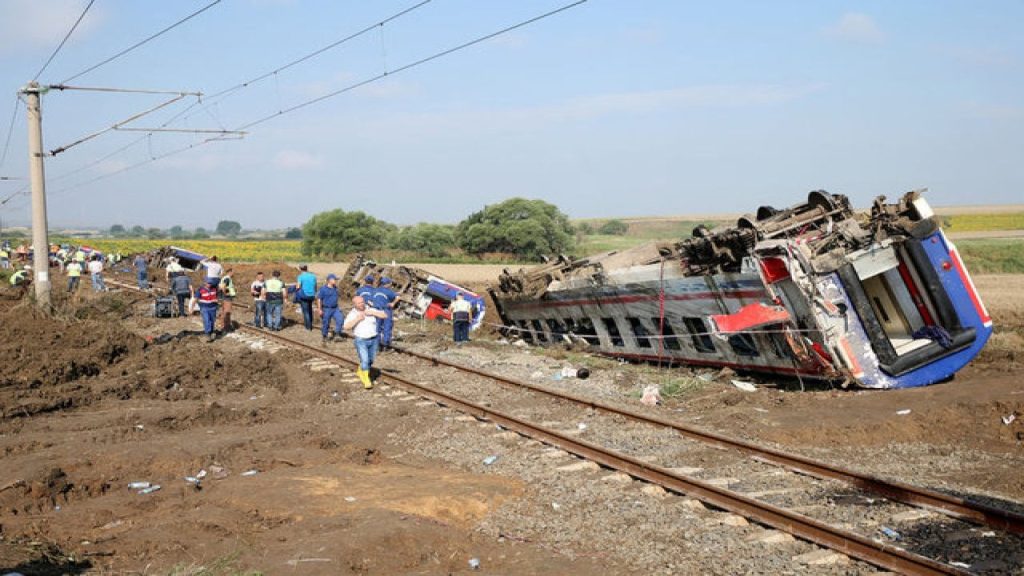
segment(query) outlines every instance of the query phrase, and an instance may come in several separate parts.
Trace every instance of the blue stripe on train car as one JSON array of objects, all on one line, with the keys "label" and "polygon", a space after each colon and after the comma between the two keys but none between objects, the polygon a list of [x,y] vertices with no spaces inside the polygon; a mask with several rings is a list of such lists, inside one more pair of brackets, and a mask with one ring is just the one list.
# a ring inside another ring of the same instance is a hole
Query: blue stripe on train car
[{"label": "blue stripe on train car", "polygon": [[[985,323],[971,295],[973,288],[962,280],[961,272],[951,253],[951,248],[941,230],[920,241],[923,248],[939,277],[942,286],[948,295],[962,325],[976,329],[976,338],[972,345],[962,350],[895,378],[897,384],[893,387],[900,388],[921,386],[947,379],[972,360],[980,351],[989,338],[992,332],[991,322]],[[967,274],[967,270],[962,270],[963,274]]]}]

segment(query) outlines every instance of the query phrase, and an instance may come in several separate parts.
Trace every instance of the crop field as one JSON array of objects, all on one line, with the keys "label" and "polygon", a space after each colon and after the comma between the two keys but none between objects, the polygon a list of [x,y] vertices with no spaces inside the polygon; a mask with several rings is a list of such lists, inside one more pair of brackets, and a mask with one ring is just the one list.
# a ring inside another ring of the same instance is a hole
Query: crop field
[{"label": "crop field", "polygon": [[1006,213],[964,214],[958,214],[942,217],[944,230],[954,232],[976,232],[1024,230],[1024,212],[1008,212]]},{"label": "crop field", "polygon": [[301,240],[182,240],[129,238],[131,239],[105,238],[84,240],[68,239],[60,239],[55,241],[69,241],[73,243],[81,242],[102,252],[120,252],[124,254],[131,254],[153,250],[169,244],[209,256],[217,255],[221,260],[236,262],[284,261],[297,261],[303,258],[300,252]]}]

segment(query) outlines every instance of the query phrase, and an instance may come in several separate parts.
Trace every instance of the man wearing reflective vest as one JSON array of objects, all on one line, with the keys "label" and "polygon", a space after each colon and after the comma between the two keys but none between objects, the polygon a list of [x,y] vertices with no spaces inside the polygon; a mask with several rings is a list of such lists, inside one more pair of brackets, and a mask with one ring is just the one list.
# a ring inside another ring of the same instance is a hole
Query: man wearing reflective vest
[{"label": "man wearing reflective vest", "polygon": [[285,293],[285,283],[280,279],[281,273],[279,270],[274,270],[270,279],[266,280],[264,287],[266,302],[266,317],[267,327],[273,331],[281,331],[282,311],[284,303]]},{"label": "man wearing reflective vest", "polygon": [[215,340],[214,330],[218,307],[218,279],[210,277],[206,279],[206,283],[196,291],[196,300],[199,307],[203,322],[204,332],[210,342]]},{"label": "man wearing reflective vest", "polygon": [[67,291],[70,293],[76,291],[77,288],[80,282],[80,278],[83,271],[82,265],[76,261],[72,261],[66,265],[66,271],[68,279]]}]

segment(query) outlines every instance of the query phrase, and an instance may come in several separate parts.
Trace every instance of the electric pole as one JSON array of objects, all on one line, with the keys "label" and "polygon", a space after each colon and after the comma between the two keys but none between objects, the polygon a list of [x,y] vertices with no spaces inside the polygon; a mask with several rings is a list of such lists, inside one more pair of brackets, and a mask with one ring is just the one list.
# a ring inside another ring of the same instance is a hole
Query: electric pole
[{"label": "electric pole", "polygon": [[46,204],[41,119],[41,94],[49,90],[32,81],[20,91],[26,96],[27,105],[29,160],[32,207],[32,229],[34,286],[37,306],[45,310],[50,310],[50,291],[48,225]]}]

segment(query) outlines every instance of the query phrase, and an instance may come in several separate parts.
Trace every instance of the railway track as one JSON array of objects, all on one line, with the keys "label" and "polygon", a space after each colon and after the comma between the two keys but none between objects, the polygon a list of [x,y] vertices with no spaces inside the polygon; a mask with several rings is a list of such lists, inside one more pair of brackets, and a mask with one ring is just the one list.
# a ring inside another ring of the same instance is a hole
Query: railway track
[{"label": "railway track", "polygon": [[[880,567],[909,574],[967,574],[962,568],[925,557],[879,539],[874,539],[830,524],[673,469],[649,463],[646,459],[608,448],[605,444],[584,440],[572,433],[562,432],[535,422],[543,418],[527,418],[492,408],[491,404],[506,405],[507,397],[484,404],[470,401],[442,385],[425,385],[386,371],[381,376],[383,382],[402,388],[444,406],[450,407],[629,475],[695,498],[712,505]],[[403,355],[494,382],[499,382],[512,389],[525,390],[616,418],[673,431],[692,441],[731,450],[764,463],[799,472],[815,478],[841,482],[895,501],[940,512],[954,518],[1017,534],[1024,533],[1024,517],[1010,512],[903,483],[890,481],[713,433],[665,419],[638,413],[586,398],[560,392],[402,348]],[[356,362],[348,357],[277,334],[242,325],[243,330],[256,336],[341,365],[355,366]],[[243,303],[235,302],[236,307],[247,308]],[[130,289],[134,286],[116,283]]]}]

